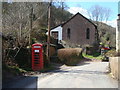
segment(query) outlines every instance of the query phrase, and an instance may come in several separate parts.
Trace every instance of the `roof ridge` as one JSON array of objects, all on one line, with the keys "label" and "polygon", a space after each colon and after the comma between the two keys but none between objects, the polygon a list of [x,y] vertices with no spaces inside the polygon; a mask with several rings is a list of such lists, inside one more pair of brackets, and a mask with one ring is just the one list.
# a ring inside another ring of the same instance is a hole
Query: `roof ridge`
[{"label": "roof ridge", "polygon": [[91,23],[96,27],[96,25],[91,21],[80,13],[78,12],[74,15],[64,23],[61,25],[63,26],[72,19],[77,15],[79,15],[86,19],[87,20]]}]

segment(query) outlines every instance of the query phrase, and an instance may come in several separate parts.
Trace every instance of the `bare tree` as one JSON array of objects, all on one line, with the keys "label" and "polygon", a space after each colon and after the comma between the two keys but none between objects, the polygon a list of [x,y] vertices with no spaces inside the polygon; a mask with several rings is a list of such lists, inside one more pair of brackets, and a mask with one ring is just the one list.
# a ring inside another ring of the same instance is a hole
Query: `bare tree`
[{"label": "bare tree", "polygon": [[109,8],[105,8],[105,13],[106,11],[105,16],[106,22],[107,22],[110,16],[111,11],[112,12]]},{"label": "bare tree", "polygon": [[[47,3],[38,3],[34,2],[36,3],[24,2],[15,2],[11,3],[3,3],[3,17],[2,15],[3,21],[2,19],[3,23],[2,21],[3,25],[2,23],[3,27],[3,33],[6,34],[11,34],[15,36],[19,45],[24,44],[25,41],[27,43],[29,39],[30,27],[30,23],[31,11],[31,7],[33,7],[33,17],[32,15],[33,22],[42,20],[44,18],[41,18],[42,15],[42,17],[44,16],[43,13],[45,12],[47,15],[46,11],[48,7],[46,7],[47,5]],[[34,27],[36,24],[37,23],[33,23],[33,29]],[[45,23],[45,20],[44,21]]]},{"label": "bare tree", "polygon": [[102,21],[100,22],[105,21],[107,22],[108,18],[109,19],[111,11],[109,8],[105,8],[98,5],[96,5],[92,6],[88,11],[88,14],[91,20],[96,21]]},{"label": "bare tree", "polygon": [[[27,32],[29,23],[28,22],[29,16],[30,10],[29,12],[29,7],[26,6],[29,4],[25,3],[22,3],[22,2],[20,3],[13,3],[11,4],[7,3],[3,3],[3,33],[6,34],[11,34],[15,36],[19,44],[20,44],[22,39],[26,39],[23,37],[22,36],[23,34]],[[8,6],[5,6],[6,5]]]}]

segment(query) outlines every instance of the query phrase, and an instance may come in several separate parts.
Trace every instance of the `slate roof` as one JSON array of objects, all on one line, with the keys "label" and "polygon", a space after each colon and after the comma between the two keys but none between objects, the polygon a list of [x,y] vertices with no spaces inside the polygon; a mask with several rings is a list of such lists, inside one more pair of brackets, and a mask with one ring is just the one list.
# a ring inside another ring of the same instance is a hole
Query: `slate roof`
[{"label": "slate roof", "polygon": [[78,12],[79,13],[77,13],[64,23],[61,25],[63,26],[71,20],[78,15],[82,16],[84,18],[96,27],[97,27],[93,22]]},{"label": "slate roof", "polygon": [[77,13],[68,20],[65,22],[56,26],[52,28],[51,29],[51,30],[59,26],[63,26],[62,27],[71,20],[78,15],[82,16],[84,18],[89,22],[95,26],[96,29],[97,27],[97,25],[96,25],[90,20],[78,12],[79,13]]}]

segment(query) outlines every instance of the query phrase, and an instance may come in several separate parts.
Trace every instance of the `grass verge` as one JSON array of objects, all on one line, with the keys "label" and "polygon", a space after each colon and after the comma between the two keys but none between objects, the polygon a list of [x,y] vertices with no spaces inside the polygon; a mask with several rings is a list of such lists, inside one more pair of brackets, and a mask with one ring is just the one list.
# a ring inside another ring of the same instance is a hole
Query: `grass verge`
[{"label": "grass verge", "polygon": [[82,53],[83,57],[90,59],[102,60],[103,58],[104,57],[99,54],[101,53],[96,53],[92,55],[88,55],[84,53]]}]

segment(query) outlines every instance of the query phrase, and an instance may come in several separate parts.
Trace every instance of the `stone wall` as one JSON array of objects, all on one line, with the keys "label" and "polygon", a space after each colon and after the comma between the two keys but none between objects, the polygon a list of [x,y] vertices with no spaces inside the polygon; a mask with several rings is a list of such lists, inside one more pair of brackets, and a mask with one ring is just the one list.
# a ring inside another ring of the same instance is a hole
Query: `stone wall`
[{"label": "stone wall", "polygon": [[[63,36],[62,40],[66,41],[70,46],[74,46],[75,44],[75,46],[78,45],[82,46],[87,45],[93,45],[93,42],[94,44],[97,40],[96,41],[97,37],[97,33],[96,35],[97,32],[96,27],[89,21],[84,17],[79,14],[77,14],[73,17],[75,18],[70,19],[68,22],[63,25],[63,29],[62,34],[63,35],[62,38]],[[88,27],[90,31],[89,38],[90,39],[85,38],[87,37],[87,31]]]},{"label": "stone wall", "polygon": [[114,78],[120,81],[120,57],[109,57],[110,69],[112,74]]}]

